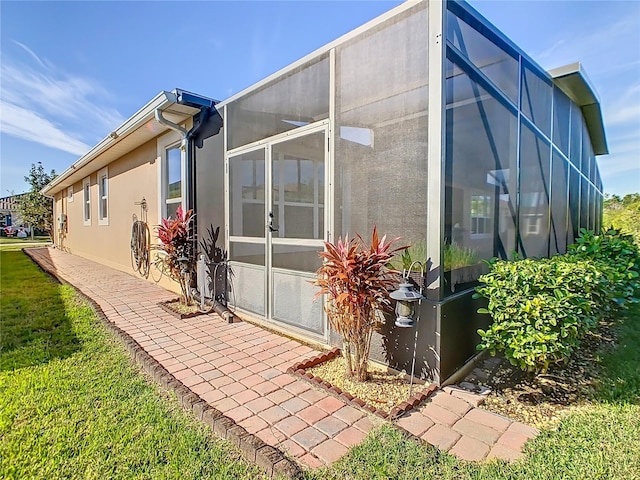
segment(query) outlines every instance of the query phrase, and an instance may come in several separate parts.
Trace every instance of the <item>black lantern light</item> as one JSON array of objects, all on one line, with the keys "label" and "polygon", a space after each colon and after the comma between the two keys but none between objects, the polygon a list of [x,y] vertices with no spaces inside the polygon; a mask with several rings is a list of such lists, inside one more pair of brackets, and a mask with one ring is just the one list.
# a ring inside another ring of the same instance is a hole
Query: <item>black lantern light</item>
[{"label": "black lantern light", "polygon": [[[409,270],[403,270],[403,280],[398,289],[390,294],[390,297],[396,301],[396,305],[395,309],[396,317],[395,325],[404,328],[409,328],[414,326],[414,321],[416,310],[416,304],[424,298],[421,292],[417,292],[409,281],[409,273],[414,264],[412,264]],[[419,264],[421,268],[422,277],[425,275],[419,262],[413,262]]]},{"label": "black lantern light", "polygon": [[189,258],[183,254],[175,260],[180,264],[181,268],[181,274],[187,274],[189,271]]}]

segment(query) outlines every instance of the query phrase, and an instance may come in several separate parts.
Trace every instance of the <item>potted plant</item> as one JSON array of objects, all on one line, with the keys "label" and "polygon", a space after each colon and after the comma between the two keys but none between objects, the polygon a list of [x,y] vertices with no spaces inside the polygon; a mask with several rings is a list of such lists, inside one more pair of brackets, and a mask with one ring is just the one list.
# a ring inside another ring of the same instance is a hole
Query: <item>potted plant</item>
[{"label": "potted plant", "polygon": [[166,254],[163,258],[165,263],[164,268],[170,278],[179,283],[181,290],[180,302],[185,305],[193,305],[193,298],[191,294],[191,272],[193,271],[192,246],[192,239],[190,235],[190,231],[191,223],[194,217],[191,209],[185,213],[180,205],[177,210],[174,218],[162,219],[162,223],[157,228],[157,234],[160,244],[157,248],[161,250]]},{"label": "potted plant", "polygon": [[366,243],[359,234],[351,241],[347,235],[344,240],[339,238],[337,243],[325,242],[325,251],[319,253],[323,260],[323,265],[316,271],[317,277],[313,284],[321,288],[315,296],[327,295],[328,299],[325,308],[332,328],[343,337],[343,353],[346,363],[347,375],[364,382],[368,377],[367,367],[372,334],[378,322],[380,312],[390,307],[389,290],[395,287],[395,278],[387,266],[395,253],[407,247],[393,248],[398,237],[386,243],[386,235],[380,238],[374,225],[370,244]]},{"label": "potted plant", "polygon": [[[426,250],[424,242],[418,242],[405,248],[400,257],[400,259],[392,263],[393,268],[402,273],[407,272],[410,280],[419,288],[424,288],[425,280],[424,276],[427,257]],[[400,275],[397,278],[397,282],[401,283],[404,281]]]},{"label": "potted plant", "polygon": [[451,278],[451,289],[455,290],[455,285],[475,281],[479,277],[482,272],[482,265],[478,254],[474,249],[460,246],[456,242],[444,245],[444,272],[450,272]]}]

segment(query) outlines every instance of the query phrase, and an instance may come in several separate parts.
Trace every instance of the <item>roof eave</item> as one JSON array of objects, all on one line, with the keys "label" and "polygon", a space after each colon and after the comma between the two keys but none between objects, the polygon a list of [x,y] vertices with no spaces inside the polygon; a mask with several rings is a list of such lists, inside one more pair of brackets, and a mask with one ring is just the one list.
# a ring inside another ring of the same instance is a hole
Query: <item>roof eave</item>
[{"label": "roof eave", "polygon": [[580,62],[571,64],[556,68],[548,71],[552,78],[554,83],[574,102],[580,107],[588,129],[593,149],[595,155],[605,155],[609,153],[600,101],[594,87],[585,72]]},{"label": "roof eave", "polygon": [[[86,175],[98,169],[86,169],[89,165],[110,149],[122,141],[128,136],[145,125],[154,118],[155,111],[159,109],[163,111],[171,109],[173,105],[180,105],[183,110],[193,109],[194,114],[202,107],[215,105],[216,101],[179,89],[172,91],[162,91],[117,128],[82,156],[41,190],[42,195],[51,196],[59,192],[74,182],[72,177],[81,169],[87,170]],[[184,112],[185,117],[189,116]]]}]

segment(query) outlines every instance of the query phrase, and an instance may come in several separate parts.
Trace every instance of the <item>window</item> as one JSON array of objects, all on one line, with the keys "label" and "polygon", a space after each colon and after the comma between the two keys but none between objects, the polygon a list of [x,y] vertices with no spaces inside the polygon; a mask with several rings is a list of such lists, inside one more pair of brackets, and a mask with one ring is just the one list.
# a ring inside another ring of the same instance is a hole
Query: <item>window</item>
[{"label": "window", "polygon": [[73,202],[74,196],[73,185],[72,185],[67,188],[67,198],[68,202]]},{"label": "window", "polygon": [[483,195],[471,195],[471,202],[470,210],[471,220],[471,227],[470,231],[471,235],[486,235],[492,233],[491,226],[491,216],[492,200],[491,196]]},{"label": "window", "polygon": [[165,156],[165,173],[164,184],[165,206],[166,218],[171,216],[174,217],[178,208],[182,203],[182,152],[179,146],[174,146],[166,149]]},{"label": "window", "polygon": [[84,222],[83,222],[85,226],[91,226],[91,209],[90,186],[90,177],[88,177],[83,180],[83,218]]},{"label": "window", "polygon": [[109,169],[105,168],[99,172],[98,175],[99,209],[99,217],[98,221],[99,225],[109,225],[108,212],[108,170]]},{"label": "window", "polygon": [[172,131],[159,138],[157,142],[158,168],[158,183],[160,186],[158,193],[159,215],[159,221],[163,218],[175,217],[176,212],[179,206],[185,207],[186,191],[188,187],[185,183],[185,154],[181,146],[181,136],[178,132]]}]

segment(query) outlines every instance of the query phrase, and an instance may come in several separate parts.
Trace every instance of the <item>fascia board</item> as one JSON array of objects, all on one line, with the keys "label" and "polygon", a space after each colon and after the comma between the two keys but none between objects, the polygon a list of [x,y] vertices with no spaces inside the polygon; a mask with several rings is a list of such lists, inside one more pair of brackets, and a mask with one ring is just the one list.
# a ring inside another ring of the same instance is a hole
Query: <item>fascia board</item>
[{"label": "fascia board", "polygon": [[101,154],[121,141],[128,135],[146,123],[149,119],[153,117],[155,110],[159,108],[163,110],[177,102],[177,97],[175,92],[162,91],[149,102],[135,113],[115,130],[97,144],[42,189],[41,194],[49,196],[58,192],[64,188],[61,183],[78,170],[84,167],[90,163]]},{"label": "fascia board", "polygon": [[600,100],[592,83],[580,63],[576,62],[568,65],[549,70],[551,76],[555,85],[561,90],[575,103],[581,108],[587,127],[595,155],[604,155],[609,153],[606,136]]}]

